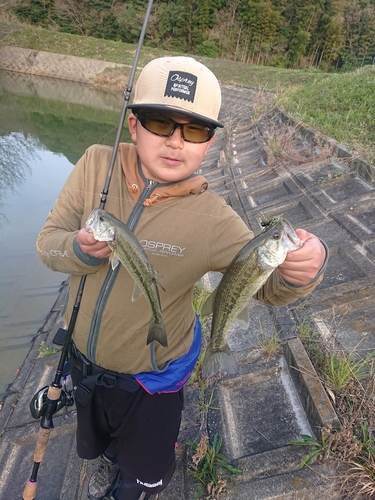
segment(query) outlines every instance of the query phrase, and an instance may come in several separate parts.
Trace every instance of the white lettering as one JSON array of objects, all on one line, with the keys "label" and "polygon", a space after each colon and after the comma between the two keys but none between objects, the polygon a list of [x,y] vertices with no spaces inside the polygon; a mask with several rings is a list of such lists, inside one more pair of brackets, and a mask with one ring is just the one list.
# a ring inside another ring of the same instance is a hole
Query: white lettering
[{"label": "white lettering", "polygon": [[143,486],[151,488],[155,487],[160,486],[163,484],[162,479],[155,483],[147,483],[143,482],[138,479],[137,480],[137,484],[139,484]]},{"label": "white lettering", "polygon": [[174,92],[182,93],[186,94],[190,94],[190,91],[188,90],[183,89],[179,88],[172,87],[171,91],[172,90]]},{"label": "white lettering", "polygon": [[139,241],[145,250],[150,250],[154,253],[159,255],[163,254],[179,256],[183,256],[183,252],[185,251],[186,247],[181,247],[177,245],[167,243],[158,241],[146,240],[144,239]]},{"label": "white lettering", "polygon": [[40,251],[44,256],[49,257],[60,257],[64,258],[65,257],[69,257],[69,253],[66,249],[63,253],[61,251],[57,250],[50,250],[49,252],[45,251]]},{"label": "white lettering", "polygon": [[188,86],[175,83],[173,86],[173,88],[180,89],[184,89],[188,91],[189,90]]},{"label": "white lettering", "polygon": [[175,74],[171,76],[171,81],[177,81],[180,83],[185,83],[190,86],[194,85],[194,81],[190,80],[187,78],[182,77],[178,74]]}]

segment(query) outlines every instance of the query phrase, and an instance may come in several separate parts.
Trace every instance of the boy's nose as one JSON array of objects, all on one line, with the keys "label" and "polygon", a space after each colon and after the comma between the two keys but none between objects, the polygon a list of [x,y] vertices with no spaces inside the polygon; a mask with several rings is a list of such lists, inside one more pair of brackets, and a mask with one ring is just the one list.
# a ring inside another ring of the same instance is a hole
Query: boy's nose
[{"label": "boy's nose", "polygon": [[179,145],[184,142],[183,135],[183,130],[181,126],[177,126],[173,133],[168,137],[165,139],[170,143]]}]

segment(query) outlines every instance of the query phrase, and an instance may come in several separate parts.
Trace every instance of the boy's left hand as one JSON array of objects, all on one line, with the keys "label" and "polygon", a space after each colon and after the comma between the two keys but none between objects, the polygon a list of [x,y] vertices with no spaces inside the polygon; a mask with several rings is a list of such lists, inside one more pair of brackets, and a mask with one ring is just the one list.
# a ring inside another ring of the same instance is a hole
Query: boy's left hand
[{"label": "boy's left hand", "polygon": [[297,250],[289,252],[285,260],[278,268],[279,272],[283,279],[292,284],[299,286],[307,285],[310,282],[317,276],[325,261],[326,255],[326,251],[319,238],[303,229],[296,229],[296,233],[304,245]]}]

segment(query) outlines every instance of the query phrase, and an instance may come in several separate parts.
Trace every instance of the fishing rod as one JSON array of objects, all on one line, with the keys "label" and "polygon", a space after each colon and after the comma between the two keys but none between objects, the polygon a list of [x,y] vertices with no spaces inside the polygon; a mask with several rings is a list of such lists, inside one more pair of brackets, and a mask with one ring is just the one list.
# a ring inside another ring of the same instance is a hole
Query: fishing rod
[{"label": "fishing rod", "polygon": [[[40,404],[34,410],[41,420],[34,453],[34,462],[30,478],[27,482],[23,492],[22,500],[34,500],[36,495],[37,485],[37,477],[40,465],[44,457],[50,434],[54,426],[52,416],[64,406],[68,406],[74,403],[71,394],[67,395],[62,389],[61,380],[64,374],[64,369],[69,351],[72,334],[74,329],[86,280],[86,275],[83,275],[80,281],[71,316],[67,330],[64,330],[64,341],[58,365],[53,382],[47,387],[38,392],[34,397],[32,401]],[[149,0],[132,66],[130,75],[127,87],[124,93],[124,101],[112,153],[109,164],[104,186],[101,195],[100,208],[103,209],[107,200],[108,193],[124,123],[131,94],[139,57],[143,42],[150,14],[152,8],[153,0]]]}]

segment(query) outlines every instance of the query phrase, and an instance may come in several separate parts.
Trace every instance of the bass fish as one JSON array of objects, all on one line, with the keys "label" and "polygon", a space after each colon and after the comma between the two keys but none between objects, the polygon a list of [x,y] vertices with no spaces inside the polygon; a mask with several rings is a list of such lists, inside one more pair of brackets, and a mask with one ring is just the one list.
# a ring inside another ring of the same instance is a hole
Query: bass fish
[{"label": "bass fish", "polygon": [[281,217],[277,216],[263,222],[264,230],[256,237],[244,246],[228,266],[217,288],[209,297],[202,308],[202,315],[205,316],[213,312],[210,341],[202,365],[202,377],[209,378],[219,372],[225,372],[235,375],[238,371],[237,363],[226,341],[227,332],[231,324],[235,319],[241,327],[248,327],[249,322],[247,305],[250,299],[263,285],[274,270],[283,263],[288,253],[301,247],[302,243],[289,222]]},{"label": "bass fish", "polygon": [[96,240],[101,241],[106,241],[112,252],[110,260],[113,269],[115,269],[120,262],[126,269],[134,280],[135,284],[132,300],[134,301],[143,293],[150,307],[152,316],[150,323],[147,341],[147,345],[156,339],[162,346],[167,347],[167,336],[164,321],[161,310],[158,286],[164,289],[156,277],[156,272],[148,258],[142,246],[131,230],[123,223],[111,214],[100,208],[95,208],[91,213],[86,223],[86,230],[92,233]]}]

